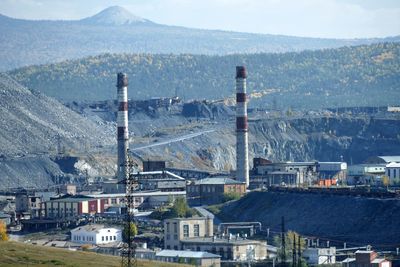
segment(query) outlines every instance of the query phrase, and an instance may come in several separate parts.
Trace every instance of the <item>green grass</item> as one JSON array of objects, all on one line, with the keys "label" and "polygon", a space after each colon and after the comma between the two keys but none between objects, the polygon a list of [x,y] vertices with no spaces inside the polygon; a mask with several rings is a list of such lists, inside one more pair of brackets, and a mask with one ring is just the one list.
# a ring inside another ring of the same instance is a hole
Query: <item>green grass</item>
[{"label": "green grass", "polygon": [[[25,243],[9,242],[0,242],[0,267],[7,266],[42,266],[40,267],[49,266],[61,266],[76,267],[105,266],[114,267],[121,266],[121,257],[103,255],[91,252],[73,251],[69,251],[65,249],[46,247],[24,244]],[[185,267],[190,265],[173,264],[151,261],[138,261],[138,267],[167,267],[178,266]]]}]

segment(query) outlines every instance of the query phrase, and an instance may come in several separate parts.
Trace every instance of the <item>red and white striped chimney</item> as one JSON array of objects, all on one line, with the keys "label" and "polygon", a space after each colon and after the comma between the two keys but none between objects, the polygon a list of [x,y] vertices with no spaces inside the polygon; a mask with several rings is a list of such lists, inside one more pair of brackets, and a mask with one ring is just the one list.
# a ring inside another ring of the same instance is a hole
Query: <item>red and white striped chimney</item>
[{"label": "red and white striped chimney", "polygon": [[126,73],[118,73],[117,78],[117,98],[118,102],[117,125],[117,130],[118,152],[118,158],[117,165],[118,163],[117,177],[118,181],[123,181],[127,179],[128,173],[127,162],[128,158],[127,151],[129,147],[128,122],[128,98],[127,93],[128,79]]},{"label": "red and white striped chimney", "polygon": [[236,134],[236,139],[237,137],[236,148],[237,163],[236,170],[236,178],[237,180],[245,182],[248,187],[249,183],[249,175],[248,152],[248,133],[247,110],[246,80],[247,76],[246,70],[244,66],[237,66],[236,69]]}]

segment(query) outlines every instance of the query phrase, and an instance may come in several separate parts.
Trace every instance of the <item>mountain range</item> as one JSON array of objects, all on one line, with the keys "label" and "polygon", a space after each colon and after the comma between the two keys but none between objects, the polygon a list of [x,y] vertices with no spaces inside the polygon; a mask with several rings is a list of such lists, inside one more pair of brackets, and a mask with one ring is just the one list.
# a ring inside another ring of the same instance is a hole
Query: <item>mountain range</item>
[{"label": "mountain range", "polygon": [[309,50],[385,42],[399,42],[400,36],[378,39],[327,39],[285,36],[281,35],[256,34],[214,30],[208,30],[162,25],[134,15],[121,7],[115,6],[108,8],[93,16],[79,20],[63,21],[37,20],[22,20],[0,15],[0,71],[8,70],[26,65],[51,63],[106,53],[167,53],[180,54],[184,53],[197,54],[222,55],[240,53],[282,52]]}]

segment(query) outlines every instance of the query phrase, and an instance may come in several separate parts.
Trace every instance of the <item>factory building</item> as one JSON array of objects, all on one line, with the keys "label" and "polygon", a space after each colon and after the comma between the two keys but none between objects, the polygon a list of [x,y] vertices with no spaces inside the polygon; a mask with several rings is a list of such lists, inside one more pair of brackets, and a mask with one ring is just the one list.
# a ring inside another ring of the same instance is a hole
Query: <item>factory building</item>
[{"label": "factory building", "polygon": [[181,249],[181,245],[180,241],[186,238],[192,238],[201,237],[201,238],[213,236],[213,219],[204,217],[194,217],[190,218],[180,218],[168,219],[164,220],[164,248],[177,250]]},{"label": "factory building", "polygon": [[313,266],[320,265],[325,265],[336,264],[336,247],[330,247],[328,248],[309,248],[305,249],[303,253],[303,257],[309,265]]},{"label": "factory building", "polygon": [[229,173],[219,172],[213,172],[201,170],[191,169],[175,168],[169,167],[167,166],[165,161],[147,160],[142,162],[143,166],[143,172],[163,171],[167,171],[185,179],[194,180],[196,180],[206,178],[211,176],[220,175],[226,175]]},{"label": "factory building", "polygon": [[298,186],[302,185],[306,183],[310,183],[318,179],[317,171],[318,167],[318,162],[285,162],[273,163],[265,159],[255,158],[253,161],[252,178],[251,176],[250,187],[252,189],[266,187],[277,185],[283,185]]},{"label": "factory building", "polygon": [[183,250],[200,251],[206,251],[211,253],[221,255],[221,260],[230,261],[258,261],[263,260],[267,258],[267,244],[268,243],[256,240],[252,240],[245,238],[236,236],[232,236],[218,237],[213,236],[208,238],[193,238],[181,240],[182,248]]},{"label": "factory building", "polygon": [[133,173],[132,176],[138,180],[139,186],[139,190],[159,190],[163,192],[172,191],[186,191],[186,180],[183,178],[175,174],[168,171],[147,171],[145,172],[141,172]]},{"label": "factory building", "polygon": [[186,189],[188,202],[191,205],[206,205],[217,204],[223,202],[226,194],[238,194],[240,197],[246,193],[246,186],[245,182],[241,181],[234,180],[230,178],[226,177],[210,177],[202,179],[193,181],[187,185]]},{"label": "factory building", "polygon": [[352,185],[374,185],[381,184],[382,177],[385,173],[386,164],[378,163],[369,163],[365,164],[350,165],[348,169],[347,176],[347,184]]},{"label": "factory building", "polygon": [[343,261],[342,262],[342,266],[355,267],[391,267],[392,265],[391,261],[388,260],[384,258],[379,258],[376,252],[375,251],[367,250],[368,251],[361,250],[357,250],[355,253],[355,258],[348,258]]},{"label": "factory building", "polygon": [[332,179],[340,181],[344,181],[346,179],[347,175],[347,171],[348,167],[346,162],[318,162],[318,166],[317,170],[319,179]]},{"label": "factory building", "polygon": [[[310,162],[282,162],[274,163],[268,160],[261,158],[253,158],[253,168],[251,172],[250,188],[253,189],[279,185],[288,186],[297,186],[318,184],[324,186],[329,186],[345,180],[347,175],[347,164],[344,162],[320,162],[316,161]],[[325,183],[327,180],[331,181],[329,185]]]},{"label": "factory building", "polygon": [[204,251],[221,256],[221,261],[257,261],[267,259],[267,246],[266,242],[248,239],[244,237],[229,235],[214,236],[213,231],[213,223],[211,218],[197,217],[191,218],[184,218],[168,219],[164,221],[164,248],[166,249],[198,251]]},{"label": "factory building", "polygon": [[221,256],[214,254],[206,252],[196,251],[190,251],[168,250],[163,250],[156,253],[155,258],[158,261],[173,263],[183,263],[192,265],[200,267],[220,267],[221,265],[220,260]]},{"label": "factory building", "polygon": [[67,195],[67,196],[51,200],[44,202],[45,218],[73,218],[85,214],[95,214],[104,211],[104,202],[102,203],[98,200],[91,197],[83,196],[75,195],[77,196],[71,196]]},{"label": "factory building", "polygon": [[18,219],[22,219],[39,218],[43,216],[43,203],[51,198],[56,196],[56,192],[47,192],[22,190],[16,194],[15,202],[16,208],[16,215]]},{"label": "factory building", "polygon": [[[88,214],[92,215],[99,214],[103,214],[111,208],[116,207],[124,207],[125,199],[125,193],[117,193],[115,194],[109,194],[79,195],[71,196],[67,195],[63,197],[44,202],[44,207],[45,217],[57,219],[62,218],[73,218]],[[138,191],[132,194],[134,207],[136,209],[151,209],[166,205],[171,201],[179,197],[186,197],[186,191],[169,192],[171,191],[164,192],[158,191]]]},{"label": "factory building", "polygon": [[386,164],[386,169],[385,173],[389,180],[389,184],[392,185],[400,185],[400,163],[392,162],[387,165]]}]

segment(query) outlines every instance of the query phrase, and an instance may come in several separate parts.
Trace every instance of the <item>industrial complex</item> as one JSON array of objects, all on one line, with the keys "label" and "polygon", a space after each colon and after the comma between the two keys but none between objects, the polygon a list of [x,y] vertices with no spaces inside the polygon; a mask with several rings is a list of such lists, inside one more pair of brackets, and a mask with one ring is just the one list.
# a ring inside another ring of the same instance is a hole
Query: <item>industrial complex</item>
[{"label": "industrial complex", "polygon": [[[260,264],[254,266],[272,266],[276,263],[294,265],[303,260],[310,265],[339,264],[346,266],[369,266],[390,267],[392,263],[386,255],[375,251],[369,246],[346,247],[346,241],[334,240],[320,243],[319,238],[286,231],[283,217],[279,232],[256,221],[222,221],[213,214],[215,206],[242,198],[253,191],[274,192],[292,192],[304,194],[329,194],[355,195],[359,197],[400,198],[397,188],[400,183],[400,156],[379,156],[367,159],[364,164],[350,165],[343,161],[274,162],[264,157],[253,157],[253,165],[249,165],[249,135],[246,86],[247,72],[245,66],[236,66],[236,170],[221,172],[173,167],[161,159],[135,159],[135,154],[130,151],[128,124],[128,76],[122,72],[117,74],[117,166],[115,178],[89,184],[64,184],[52,189],[16,189],[12,192],[7,192],[8,201],[15,204],[15,209],[0,213],[0,220],[15,232],[29,233],[54,229],[70,229],[66,240],[35,241],[36,245],[53,243],[55,247],[80,249],[86,244],[94,252],[121,256],[123,266],[134,266],[137,259],[166,262],[193,264],[197,266],[238,266],[234,264]],[[182,201],[191,211],[190,215],[167,212]],[[126,229],[130,229],[132,223],[138,226],[141,234],[129,231],[129,237],[125,236]],[[399,262],[399,247],[396,255],[388,253]],[[288,247],[293,258],[289,259],[285,254]],[[284,242],[298,242],[298,246],[290,244]]]}]

